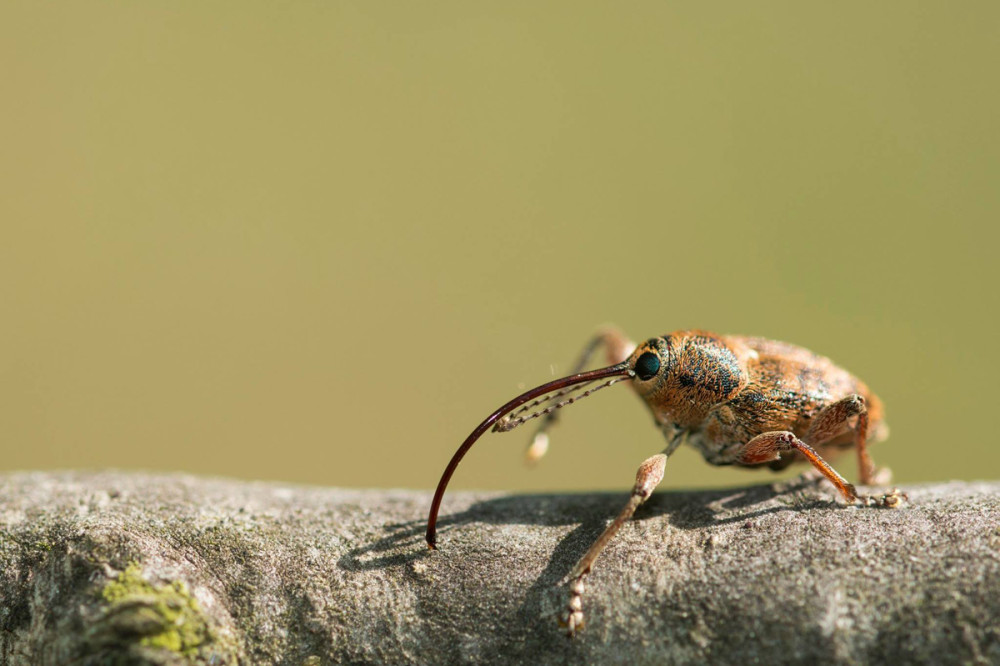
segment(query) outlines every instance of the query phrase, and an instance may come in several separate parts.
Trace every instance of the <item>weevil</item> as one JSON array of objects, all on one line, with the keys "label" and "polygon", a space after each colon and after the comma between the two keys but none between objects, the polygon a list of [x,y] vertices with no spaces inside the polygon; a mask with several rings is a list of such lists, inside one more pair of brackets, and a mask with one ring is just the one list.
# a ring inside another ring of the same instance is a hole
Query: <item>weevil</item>
[{"label": "weevil", "polygon": [[[572,373],[524,392],[497,409],[476,427],[454,454],[438,484],[429,513],[426,540],[429,548],[436,549],[436,520],[447,484],[464,455],[489,428],[504,433],[534,418],[543,417],[526,453],[529,461],[536,461],[548,448],[548,428],[555,422],[556,410],[613,384],[628,381],[646,404],[668,443],[664,451],[645,460],[639,467],[629,501],[561,582],[569,585],[569,602],[560,620],[570,635],[583,626],[583,582],[603,549],[663,479],[667,458],[685,441],[698,450],[709,464],[780,470],[795,462],[808,462],[835,487],[849,504],[896,508],[907,498],[897,488],[879,496],[861,494],[825,460],[851,445],[856,449],[861,484],[888,483],[887,469],[877,474],[867,449],[869,443],[885,439],[888,433],[882,403],[866,384],[825,357],[798,346],[757,337],[718,334],[697,330],[684,330],[649,339],[637,346],[614,327],[599,332],[585,347]],[[593,354],[603,345],[610,366],[583,372]]]}]

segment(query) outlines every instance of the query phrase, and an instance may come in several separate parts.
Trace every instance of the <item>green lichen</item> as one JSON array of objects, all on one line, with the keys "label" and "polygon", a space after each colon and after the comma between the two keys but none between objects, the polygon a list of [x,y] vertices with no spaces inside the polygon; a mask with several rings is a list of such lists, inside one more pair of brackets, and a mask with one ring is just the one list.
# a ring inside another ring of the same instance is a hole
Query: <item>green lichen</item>
[{"label": "green lichen", "polygon": [[202,646],[212,641],[213,636],[197,603],[183,582],[177,581],[156,585],[144,580],[139,564],[131,563],[116,579],[105,586],[101,593],[104,600],[110,604],[109,614],[116,616],[115,624],[122,628],[127,627],[143,646],[167,650],[188,658],[194,658]]}]

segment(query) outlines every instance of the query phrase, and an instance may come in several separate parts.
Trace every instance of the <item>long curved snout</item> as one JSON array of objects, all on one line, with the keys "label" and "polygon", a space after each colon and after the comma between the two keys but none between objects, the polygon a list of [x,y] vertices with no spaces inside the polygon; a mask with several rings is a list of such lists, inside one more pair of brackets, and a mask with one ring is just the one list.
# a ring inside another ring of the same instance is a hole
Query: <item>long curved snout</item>
[{"label": "long curved snout", "polygon": [[[634,374],[626,361],[618,364],[595,370],[579,373],[551,381],[534,388],[514,398],[492,413],[472,431],[452,457],[441,478],[436,489],[429,512],[426,540],[429,548],[436,549],[436,524],[441,502],[450,479],[462,459],[475,442],[488,430],[496,424],[495,430],[502,431],[510,430],[531,418],[549,413],[563,404],[569,404],[582,396],[577,396],[546,408],[536,413],[507,420],[502,419],[526,403],[556,392],[563,396],[567,388],[600,380],[619,377],[630,379]],[[539,404],[549,399],[544,399],[534,404]]]}]

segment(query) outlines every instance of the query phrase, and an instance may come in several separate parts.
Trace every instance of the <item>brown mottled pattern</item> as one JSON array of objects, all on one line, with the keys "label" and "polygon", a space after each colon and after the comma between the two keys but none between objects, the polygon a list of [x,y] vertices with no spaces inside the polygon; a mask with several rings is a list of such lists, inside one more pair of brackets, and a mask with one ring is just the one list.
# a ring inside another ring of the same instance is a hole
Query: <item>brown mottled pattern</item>
[{"label": "brown mottled pattern", "polygon": [[[869,404],[869,439],[877,437],[883,416],[882,404],[864,383],[825,357],[793,344],[756,337],[721,335],[698,330],[676,332],[643,343],[635,354],[640,354],[644,349],[659,350],[665,362],[661,378],[655,385],[640,391],[660,422],[693,433],[688,441],[701,451],[708,461],[717,464],[734,463],[731,453],[757,435],[772,431],[790,431],[799,437],[804,437],[812,420],[822,409],[854,393],[861,394]],[[818,446],[830,453],[853,442],[851,431],[845,430],[844,434]],[[790,452],[772,466],[780,468],[796,460],[798,455]]]},{"label": "brown mottled pattern", "polygon": [[642,346],[665,348],[667,356],[662,373],[662,378],[654,389],[655,401],[663,414],[670,414],[668,419],[685,427],[693,427],[704,421],[713,406],[736,395],[745,381],[745,373],[740,360],[723,337],[703,331],[681,331],[662,337],[662,343],[655,344],[651,341]]},{"label": "brown mottled pattern", "polygon": [[[763,432],[788,430],[800,437],[804,436],[813,417],[822,409],[853,393],[860,394],[868,401],[871,433],[878,432],[876,427],[883,417],[882,403],[864,383],[825,357],[796,345],[757,337],[725,336],[725,341],[735,348],[742,346],[758,354],[756,359],[749,353],[746,365],[747,385],[735,398],[717,408],[717,423],[710,423],[706,429],[710,439],[722,438],[744,442]],[[847,433],[825,444],[822,448],[834,448],[852,443],[851,433]]]}]

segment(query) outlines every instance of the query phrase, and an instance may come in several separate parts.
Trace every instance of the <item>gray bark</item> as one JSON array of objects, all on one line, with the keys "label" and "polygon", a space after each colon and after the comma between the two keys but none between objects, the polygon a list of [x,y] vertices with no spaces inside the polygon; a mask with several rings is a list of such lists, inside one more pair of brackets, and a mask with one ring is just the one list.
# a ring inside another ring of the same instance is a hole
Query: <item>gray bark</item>
[{"label": "gray bark", "polygon": [[518,495],[455,492],[445,496],[438,551],[428,551],[423,540],[429,492],[340,490],[165,475],[117,473],[21,473],[0,476],[0,657],[4,663],[56,664],[77,663],[553,663],[1000,663],[1000,483],[958,483],[906,488],[911,500],[903,509],[859,509],[839,505],[827,487],[807,484],[654,494],[599,559],[584,596],[585,630],[570,640],[555,621],[567,600],[565,588],[555,586],[626,500],[626,494]]}]

